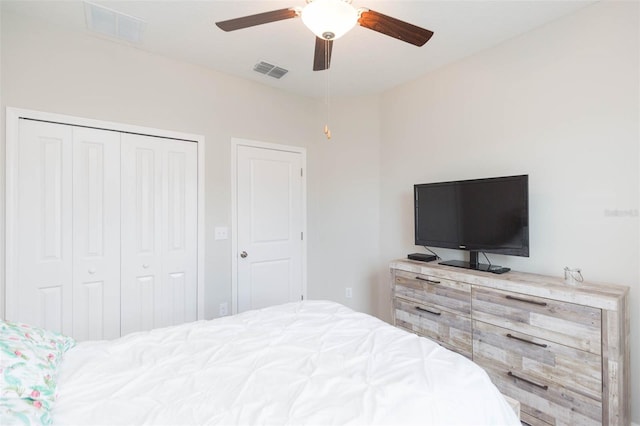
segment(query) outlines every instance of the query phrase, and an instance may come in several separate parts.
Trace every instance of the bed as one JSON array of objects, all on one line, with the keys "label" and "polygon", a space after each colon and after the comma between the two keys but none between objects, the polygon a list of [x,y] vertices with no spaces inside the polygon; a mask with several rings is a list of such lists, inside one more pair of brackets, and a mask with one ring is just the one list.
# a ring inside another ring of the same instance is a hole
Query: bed
[{"label": "bed", "polygon": [[[49,381],[56,382],[48,400],[44,400],[45,387],[34,390],[23,384],[22,397],[31,400],[26,411],[17,410],[4,374],[0,418],[1,424],[48,423],[59,425],[199,425],[210,424],[233,425],[359,425],[520,425],[517,416],[482,369],[469,360],[428,340],[395,328],[375,318],[329,301],[306,301],[276,306],[221,318],[131,334],[112,341],[74,342],[70,339],[36,331],[45,349],[54,348],[59,352],[42,356],[50,366]],[[4,365],[4,373],[16,371]]]}]

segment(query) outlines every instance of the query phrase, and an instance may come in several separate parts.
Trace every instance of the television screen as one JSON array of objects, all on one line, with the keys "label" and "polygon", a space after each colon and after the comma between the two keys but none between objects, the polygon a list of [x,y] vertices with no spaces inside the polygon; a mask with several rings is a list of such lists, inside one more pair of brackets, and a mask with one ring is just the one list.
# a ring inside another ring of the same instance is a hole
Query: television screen
[{"label": "television screen", "polygon": [[522,256],[529,256],[528,209],[528,175],[424,184],[414,185],[415,217],[415,244],[418,245]]}]

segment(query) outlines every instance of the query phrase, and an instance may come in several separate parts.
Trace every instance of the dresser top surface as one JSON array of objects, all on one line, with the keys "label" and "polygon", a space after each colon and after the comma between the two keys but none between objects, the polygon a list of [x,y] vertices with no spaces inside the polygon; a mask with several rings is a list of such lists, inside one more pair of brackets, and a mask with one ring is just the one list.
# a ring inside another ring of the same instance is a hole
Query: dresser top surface
[{"label": "dresser top surface", "polygon": [[480,286],[516,292],[565,301],[610,310],[619,310],[629,291],[629,287],[621,285],[586,282],[573,286],[565,284],[562,278],[529,273],[512,271],[502,274],[496,274],[480,271],[441,265],[435,262],[422,262],[404,259],[399,259],[390,262],[390,268],[418,274],[430,275]]}]

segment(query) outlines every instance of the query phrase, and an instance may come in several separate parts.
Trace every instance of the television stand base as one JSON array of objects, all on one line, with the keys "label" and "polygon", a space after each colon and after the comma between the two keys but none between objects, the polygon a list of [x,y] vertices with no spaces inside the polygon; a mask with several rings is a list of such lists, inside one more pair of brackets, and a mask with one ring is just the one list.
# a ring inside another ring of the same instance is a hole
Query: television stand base
[{"label": "television stand base", "polygon": [[468,269],[476,270],[498,274],[509,272],[510,268],[494,265],[482,264],[478,263],[474,264],[466,261],[452,260],[447,261],[439,262],[439,264],[443,265],[463,268]]}]

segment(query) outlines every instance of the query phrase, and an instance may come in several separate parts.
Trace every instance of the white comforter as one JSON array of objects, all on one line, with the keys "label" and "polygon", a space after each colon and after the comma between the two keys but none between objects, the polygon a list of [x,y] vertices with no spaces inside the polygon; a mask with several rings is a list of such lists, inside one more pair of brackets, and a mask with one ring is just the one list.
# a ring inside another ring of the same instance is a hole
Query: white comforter
[{"label": "white comforter", "polygon": [[116,340],[80,343],[65,356],[59,378],[57,403],[53,411],[53,424],[66,425],[101,424],[105,425],[128,424],[202,425],[207,424],[279,425],[330,424],[519,425],[515,415],[483,370],[470,361],[427,340],[397,329],[377,319],[331,302],[306,301],[277,306],[210,321],[203,321],[129,335]]}]

